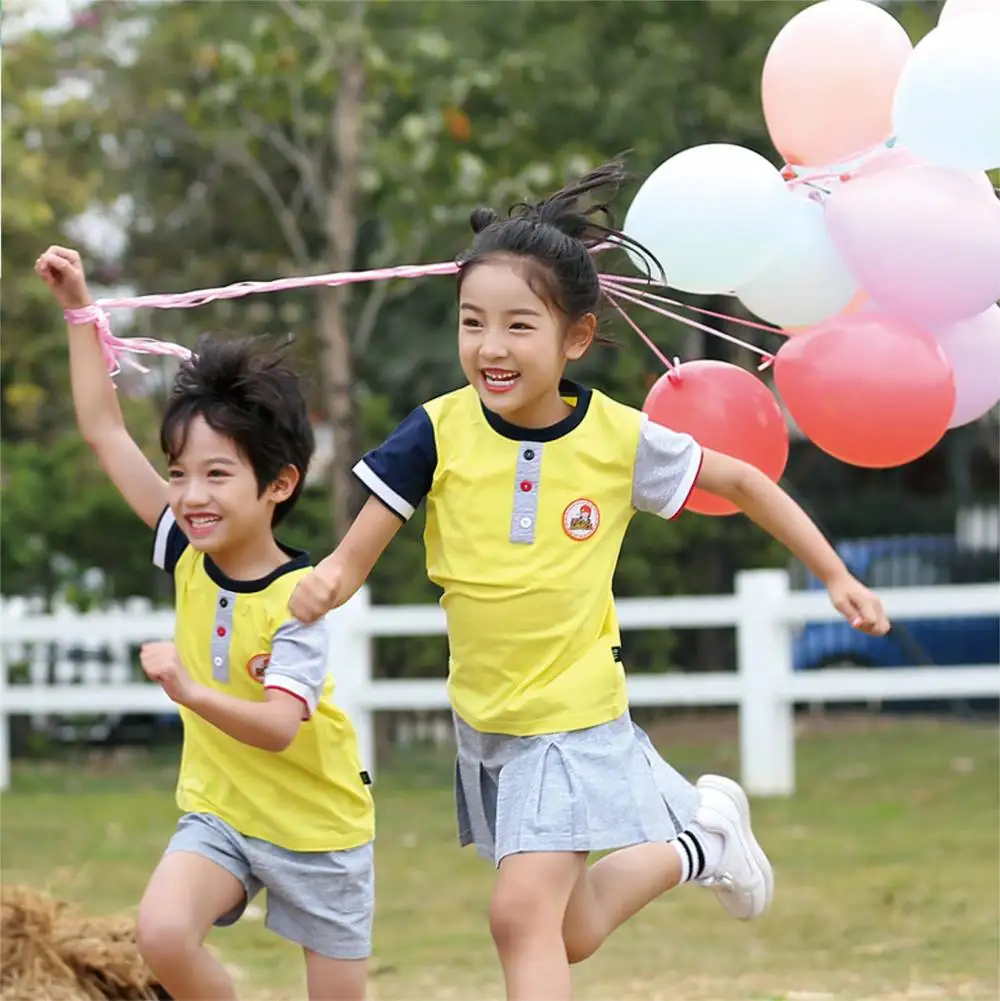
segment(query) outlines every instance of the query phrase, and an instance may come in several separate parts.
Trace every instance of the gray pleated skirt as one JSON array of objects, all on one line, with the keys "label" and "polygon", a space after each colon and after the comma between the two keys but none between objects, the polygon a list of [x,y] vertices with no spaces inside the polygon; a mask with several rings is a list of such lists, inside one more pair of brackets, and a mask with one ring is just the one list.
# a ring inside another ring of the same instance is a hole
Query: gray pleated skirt
[{"label": "gray pleated skirt", "polygon": [[694,786],[664,761],[627,712],[613,721],[582,730],[527,737],[478,732],[455,714],[457,753],[455,784],[460,844],[474,844],[479,854],[497,864],[509,853],[550,851],[590,852],[675,839],[694,817],[700,799]]}]

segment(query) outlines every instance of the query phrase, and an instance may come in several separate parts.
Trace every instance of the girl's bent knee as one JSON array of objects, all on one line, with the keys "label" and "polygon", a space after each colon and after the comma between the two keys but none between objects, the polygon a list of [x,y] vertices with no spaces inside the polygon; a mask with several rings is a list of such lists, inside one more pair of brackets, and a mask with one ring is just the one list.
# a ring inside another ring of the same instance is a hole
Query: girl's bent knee
[{"label": "girl's bent knee", "polygon": [[568,962],[572,965],[580,963],[588,959],[598,950],[603,940],[599,934],[594,933],[590,934],[577,932],[568,933],[564,931],[563,939]]}]

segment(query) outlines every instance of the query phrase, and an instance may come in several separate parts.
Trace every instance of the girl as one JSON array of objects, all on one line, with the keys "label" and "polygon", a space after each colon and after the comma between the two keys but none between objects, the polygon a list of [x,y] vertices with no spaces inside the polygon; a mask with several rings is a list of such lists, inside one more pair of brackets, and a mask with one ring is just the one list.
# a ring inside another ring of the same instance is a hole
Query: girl
[{"label": "girl", "polygon": [[[675,518],[695,486],[730,499],[826,582],[834,605],[859,629],[883,635],[889,626],[877,598],[850,575],[839,557],[796,503],[760,471],[646,419],[644,414],[563,378],[567,362],[581,358],[596,339],[600,286],[590,248],[622,234],[594,223],[578,206],[584,194],[621,183],[623,170],[616,161],[545,201],[504,219],[482,208],[472,214],[475,241],[459,262],[459,356],[468,385],[419,407],[354,468],[371,496],[337,550],[296,586],[289,608],[307,623],[353,596],[394,534],[425,497],[428,576],[443,589],[450,649],[449,686],[457,737],[456,794],[461,843],[475,845],[498,869],[489,917],[510,1001],[570,999],[570,964],[589,957],[618,926],[660,894],[690,880],[711,888],[729,914],[744,921],[764,914],[773,893],[772,868],[752,833],[747,798],[735,781],[707,774],[692,786],[660,757],[630,716],[611,583],[625,530],[636,509]],[[588,852],[615,850],[588,869]]]}]

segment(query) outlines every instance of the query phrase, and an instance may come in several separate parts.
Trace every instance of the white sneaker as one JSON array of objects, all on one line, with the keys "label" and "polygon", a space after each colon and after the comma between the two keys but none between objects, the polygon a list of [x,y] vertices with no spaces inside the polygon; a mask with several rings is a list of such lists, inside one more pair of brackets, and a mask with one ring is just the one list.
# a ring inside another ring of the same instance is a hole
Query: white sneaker
[{"label": "white sneaker", "polygon": [[713,890],[718,900],[730,915],[741,920],[752,920],[762,916],[771,903],[774,888],[773,869],[751,830],[749,803],[743,789],[735,782],[719,775],[703,775],[696,784],[701,796],[701,804],[696,815],[697,822],[707,830],[721,835],[723,839],[722,856],[714,871],[697,880],[699,884]]}]

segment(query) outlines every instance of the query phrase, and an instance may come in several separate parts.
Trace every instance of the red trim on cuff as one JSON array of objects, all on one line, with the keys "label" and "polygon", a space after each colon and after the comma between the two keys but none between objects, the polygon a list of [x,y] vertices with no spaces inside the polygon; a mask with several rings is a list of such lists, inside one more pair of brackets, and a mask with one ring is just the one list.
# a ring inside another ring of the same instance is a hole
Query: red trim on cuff
[{"label": "red trim on cuff", "polygon": [[698,467],[690,488],[682,503],[676,512],[667,520],[672,521],[677,519],[683,512],[696,486],[702,467],[704,459],[704,451],[703,447],[700,451]]},{"label": "red trim on cuff", "polygon": [[307,700],[298,693],[289,690],[279,685],[270,684],[272,685],[265,685],[265,690],[272,690],[279,691],[291,696],[301,702],[304,707],[303,721],[308,721],[312,714]]}]

